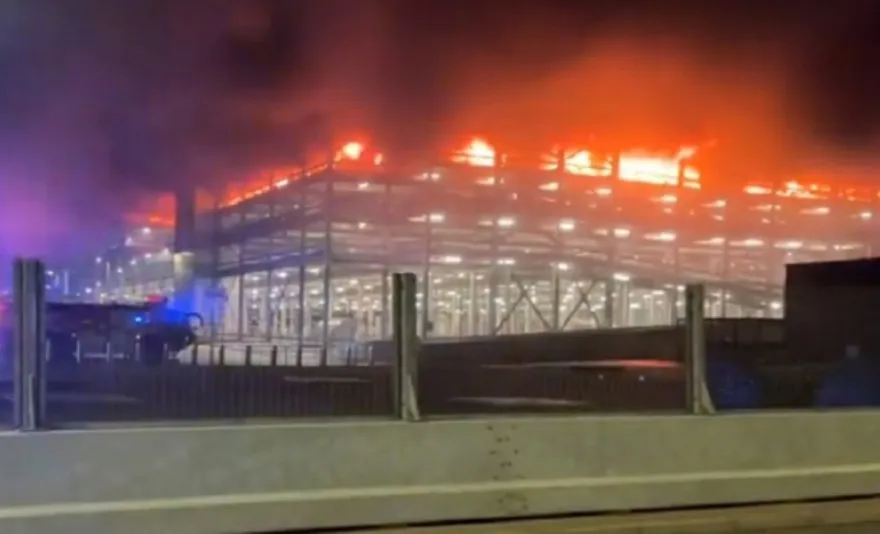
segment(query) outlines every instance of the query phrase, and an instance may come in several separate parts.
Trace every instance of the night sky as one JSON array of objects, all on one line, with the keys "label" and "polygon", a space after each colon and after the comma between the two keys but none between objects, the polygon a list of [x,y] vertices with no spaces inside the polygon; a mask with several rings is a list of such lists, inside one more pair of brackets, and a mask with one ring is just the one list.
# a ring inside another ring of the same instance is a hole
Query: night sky
[{"label": "night sky", "polygon": [[300,140],[295,126],[306,117],[320,116],[328,132],[368,131],[385,146],[415,151],[450,141],[469,132],[494,135],[512,147],[542,146],[562,140],[600,139],[610,145],[654,145],[716,139],[728,149],[728,159],[771,167],[801,166],[818,162],[828,167],[855,165],[870,178],[880,123],[880,48],[880,3],[872,0],[823,2],[777,0],[770,2],[652,1],[306,0],[0,0],[0,256],[21,252],[70,254],[104,240],[122,212],[152,190],[166,190],[185,182],[214,187],[236,177],[287,163]]}]

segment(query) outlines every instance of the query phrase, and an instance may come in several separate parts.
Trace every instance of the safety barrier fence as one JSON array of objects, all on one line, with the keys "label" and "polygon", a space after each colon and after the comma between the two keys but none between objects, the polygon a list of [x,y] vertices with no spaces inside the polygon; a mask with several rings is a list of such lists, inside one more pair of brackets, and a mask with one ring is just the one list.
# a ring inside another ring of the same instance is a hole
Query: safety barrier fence
[{"label": "safety barrier fence", "polygon": [[[333,341],[329,344],[210,343],[203,340],[177,351],[138,336],[128,340],[81,340],[76,336],[47,338],[42,287],[43,266],[37,260],[17,263],[13,333],[0,339],[0,421],[10,427],[35,429],[86,424],[211,420],[252,420],[367,416],[388,418],[400,413],[401,387],[410,387],[420,417],[520,413],[669,413],[872,406],[873,369],[859,370],[860,362],[834,361],[805,362],[786,352],[782,321],[753,320],[725,321],[703,318],[703,288],[697,285],[687,287],[684,318],[675,326],[441,340],[420,341],[415,333],[415,282],[412,275],[396,275],[394,340],[359,343]],[[73,358],[55,358],[65,348]]]},{"label": "safety barrier fence", "polygon": [[[880,414],[874,411],[717,413],[731,408],[719,405],[707,348],[713,324],[702,319],[702,287],[688,287],[685,324],[668,335],[679,335],[677,358],[667,357],[664,365],[677,367],[678,374],[665,376],[666,366],[640,367],[625,380],[609,379],[621,366],[597,369],[563,358],[509,362],[498,354],[485,354],[480,368],[465,368],[457,359],[438,358],[416,335],[415,277],[407,273],[394,276],[392,357],[387,363],[365,366],[205,365],[185,359],[156,371],[123,359],[58,368],[46,359],[42,265],[23,261],[16,265],[14,358],[4,368],[9,423],[19,431],[0,433],[0,532],[15,534],[175,532],[213,534],[505,518],[874,495],[880,485],[880,453],[875,446]],[[207,414],[214,419],[285,418],[286,423],[136,426],[131,422],[201,419]],[[335,417],[333,422],[288,419],[293,416],[373,415],[372,419]],[[59,426],[122,422],[130,428],[55,429]],[[582,398],[584,406],[559,407],[559,398]],[[525,416],[522,412],[569,412],[564,416]],[[486,346],[474,345],[462,350],[461,358]],[[276,392],[260,398],[251,394],[270,388]],[[493,417],[460,417],[464,414],[497,414]],[[636,416],[651,408],[662,413]],[[101,401],[114,407],[96,410]]]},{"label": "safety barrier fence", "polygon": [[[165,421],[272,419],[354,416],[394,417],[407,412],[413,417],[523,413],[644,412],[684,412],[701,399],[688,397],[688,383],[698,383],[701,371],[705,343],[700,336],[702,288],[689,288],[689,322],[681,328],[643,329],[632,333],[645,337],[648,353],[626,349],[626,357],[616,357],[618,342],[629,334],[621,331],[605,350],[611,357],[583,359],[565,348],[567,338],[544,344],[539,336],[526,336],[492,349],[479,340],[451,345],[440,342],[421,343],[416,334],[416,281],[413,274],[395,275],[393,340],[366,344],[332,343],[328,348],[312,345],[284,346],[264,344],[199,342],[173,353],[167,345],[137,337],[132,340],[90,342],[73,337],[46,336],[45,304],[42,292],[43,267],[39,261],[21,261],[16,264],[14,333],[5,366],[3,420],[17,428],[33,430],[91,423],[135,423]],[[56,357],[62,348],[73,354],[70,358]],[[528,355],[514,354],[527,346]],[[159,349],[159,357],[148,353]],[[411,399],[406,407],[400,399]]]}]

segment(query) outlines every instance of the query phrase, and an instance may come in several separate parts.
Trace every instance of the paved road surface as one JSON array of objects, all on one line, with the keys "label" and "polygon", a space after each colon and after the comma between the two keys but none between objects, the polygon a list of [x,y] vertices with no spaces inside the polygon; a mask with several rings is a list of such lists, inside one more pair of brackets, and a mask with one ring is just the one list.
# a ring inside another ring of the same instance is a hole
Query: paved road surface
[{"label": "paved road surface", "polygon": [[361,534],[709,534],[736,533],[835,534],[880,534],[880,498],[824,503],[806,503],[724,508],[698,511],[627,514],[614,514],[586,517],[414,528],[395,528],[361,531]]}]

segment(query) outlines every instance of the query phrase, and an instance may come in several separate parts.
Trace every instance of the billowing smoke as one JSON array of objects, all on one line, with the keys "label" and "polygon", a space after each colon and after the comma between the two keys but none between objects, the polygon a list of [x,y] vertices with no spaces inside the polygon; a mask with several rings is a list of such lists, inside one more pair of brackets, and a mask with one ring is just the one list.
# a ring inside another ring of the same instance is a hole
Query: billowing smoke
[{"label": "billowing smoke", "polygon": [[[559,142],[657,146],[715,139],[731,149],[728,164],[788,165],[806,151],[833,160],[837,148],[817,143],[815,119],[803,112],[820,101],[813,64],[828,46],[818,37],[850,32],[850,21],[869,19],[874,3],[857,1],[826,7],[781,1],[768,5],[760,18],[751,9],[714,6],[699,17],[658,2],[469,1],[339,0],[0,0],[0,257],[16,253],[73,255],[106,241],[107,233],[120,228],[124,213],[150,195],[187,184],[217,189],[225,182],[294,162],[304,137],[364,130],[398,154],[453,143],[463,134],[482,133],[511,149],[549,145]],[[309,117],[311,126],[304,134],[299,127]],[[837,117],[832,109],[821,117]]]}]

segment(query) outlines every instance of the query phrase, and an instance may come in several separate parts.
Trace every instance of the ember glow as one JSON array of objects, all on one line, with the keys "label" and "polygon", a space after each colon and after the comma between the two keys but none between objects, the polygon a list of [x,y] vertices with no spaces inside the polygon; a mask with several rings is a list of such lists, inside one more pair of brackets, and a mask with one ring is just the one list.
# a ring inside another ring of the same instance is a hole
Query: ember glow
[{"label": "ember glow", "polygon": [[[629,151],[620,153],[618,178],[623,181],[659,185],[682,186],[696,189],[700,187],[700,172],[695,168],[687,164],[687,159],[694,155],[696,149],[689,147],[681,148],[673,157],[636,151]],[[615,174],[613,157],[609,156],[602,158],[585,149],[571,151],[565,151],[551,161],[545,161],[542,165],[542,170],[560,170],[560,160],[564,159],[564,171],[569,174],[583,176],[611,177]]]},{"label": "ember glow", "polygon": [[363,144],[358,142],[349,142],[340,149],[337,154],[336,161],[339,161],[345,159],[354,161],[359,160],[363,156],[365,148]]},{"label": "ember glow", "polygon": [[[701,170],[690,161],[700,152],[696,147],[684,146],[673,152],[663,153],[635,149],[604,155],[584,148],[564,149],[556,147],[542,154],[536,167],[536,188],[548,190],[546,177],[542,178],[541,173],[563,173],[568,176],[599,180],[599,185],[617,181],[659,187],[680,187],[693,190],[706,189]],[[833,187],[827,184],[794,180],[782,180],[775,183],[750,181],[736,188],[747,195],[809,200],[830,200],[839,199],[854,202],[873,203],[880,202],[880,188],[860,187]],[[284,188],[297,180],[328,169],[331,163],[318,161],[306,169],[292,168],[276,171],[238,185],[224,196],[220,206],[232,206],[275,190]],[[478,169],[501,168],[512,168],[507,157],[484,138],[473,138],[468,144],[447,154],[445,160],[448,164],[461,165]],[[385,155],[361,141],[351,141],[341,145],[333,156],[332,165],[343,169],[368,167],[380,172],[387,170]],[[138,214],[138,221],[159,226],[174,224],[165,198],[161,208],[154,213]],[[601,185],[592,191],[600,196],[609,196],[614,191],[605,185]],[[657,197],[661,203],[675,203],[676,195],[662,194]],[[483,176],[476,181],[483,185],[491,185],[495,179]]]},{"label": "ember glow", "polygon": [[456,163],[464,164],[476,167],[493,167],[497,165],[497,157],[496,150],[486,141],[478,138],[471,141],[467,146],[453,154],[452,161]]}]

